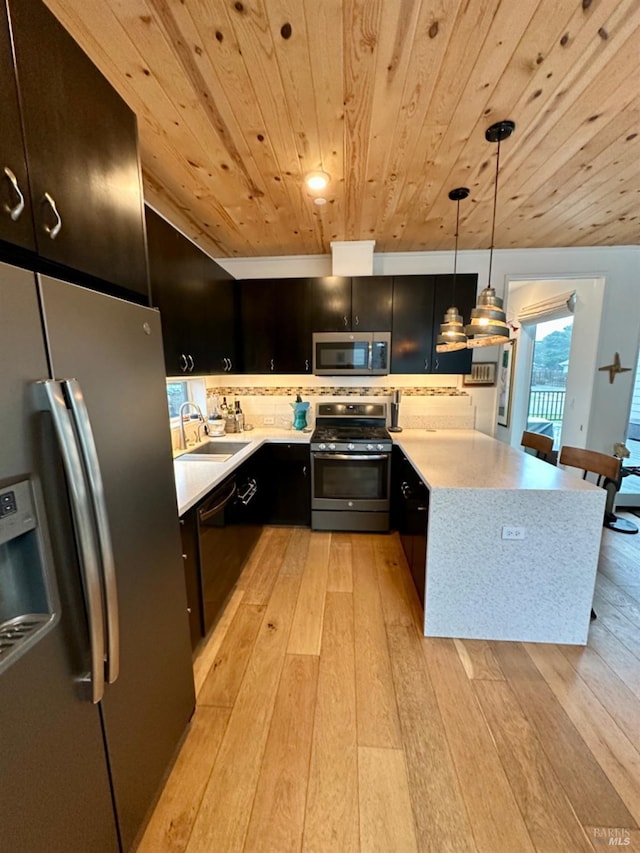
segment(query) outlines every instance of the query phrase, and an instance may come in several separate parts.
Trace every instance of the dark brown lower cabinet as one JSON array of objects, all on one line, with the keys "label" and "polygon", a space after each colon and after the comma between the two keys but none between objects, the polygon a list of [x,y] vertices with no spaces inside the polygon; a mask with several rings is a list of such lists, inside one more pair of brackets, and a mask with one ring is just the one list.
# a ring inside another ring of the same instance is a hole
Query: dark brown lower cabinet
[{"label": "dark brown lower cabinet", "polygon": [[429,502],[429,490],[410,463],[399,448],[394,446],[393,463],[393,517],[398,530],[405,555],[420,601],[424,605],[426,574],[427,533]]},{"label": "dark brown lower cabinet", "polygon": [[311,526],[310,449],[308,444],[284,443],[265,444],[260,450],[264,483],[263,516],[264,522],[270,524]]},{"label": "dark brown lower cabinet", "polygon": [[180,526],[183,563],[187,596],[187,605],[192,649],[195,649],[203,635],[201,615],[201,601],[198,556],[198,540],[195,510],[190,510],[180,520]]}]

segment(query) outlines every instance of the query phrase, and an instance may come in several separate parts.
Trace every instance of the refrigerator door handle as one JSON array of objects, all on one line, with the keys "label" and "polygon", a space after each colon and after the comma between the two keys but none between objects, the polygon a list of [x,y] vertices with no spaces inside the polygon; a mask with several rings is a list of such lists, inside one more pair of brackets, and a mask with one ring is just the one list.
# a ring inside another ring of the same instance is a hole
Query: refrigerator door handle
[{"label": "refrigerator door handle", "polygon": [[105,597],[107,654],[105,675],[108,683],[115,683],[119,674],[120,644],[117,584],[112,542],[101,470],[90,420],[80,383],[75,379],[66,379],[61,384],[65,390],[76,428],[82,455],[89,482],[89,494],[96,526]]},{"label": "refrigerator door handle", "polygon": [[36,382],[39,409],[50,412],[67,477],[85,601],[87,610],[91,656],[91,699],[94,704],[100,702],[104,695],[105,643],[102,591],[99,562],[88,490],[80,454],[69,411],[61,384],[52,380]]}]

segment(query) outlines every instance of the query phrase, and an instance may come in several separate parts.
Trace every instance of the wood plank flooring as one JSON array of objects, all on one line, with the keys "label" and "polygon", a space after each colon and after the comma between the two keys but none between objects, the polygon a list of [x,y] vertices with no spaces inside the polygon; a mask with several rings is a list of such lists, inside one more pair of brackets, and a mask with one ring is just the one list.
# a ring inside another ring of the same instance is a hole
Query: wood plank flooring
[{"label": "wood plank flooring", "polygon": [[224,615],[194,662],[199,703],[191,727],[140,844],[137,853],[287,853],[291,851],[408,853],[412,851],[502,853],[574,853],[618,846],[640,853],[640,537],[604,531],[594,607],[598,613],[586,647],[423,638],[421,630],[422,613],[397,535],[332,534],[295,528],[266,528]]}]

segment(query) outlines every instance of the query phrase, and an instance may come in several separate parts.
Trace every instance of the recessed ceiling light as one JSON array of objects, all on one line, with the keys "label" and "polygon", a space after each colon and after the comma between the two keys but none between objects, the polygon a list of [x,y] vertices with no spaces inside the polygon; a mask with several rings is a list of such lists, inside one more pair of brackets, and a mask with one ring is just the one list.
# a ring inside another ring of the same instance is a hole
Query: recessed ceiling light
[{"label": "recessed ceiling light", "polygon": [[308,188],[315,191],[319,191],[324,189],[328,186],[330,179],[329,174],[323,171],[315,171],[308,173],[305,177],[305,182]]},{"label": "recessed ceiling light", "polygon": [[325,205],[328,201],[324,198],[322,197],[318,197],[314,199],[314,204],[318,205],[319,206]]}]

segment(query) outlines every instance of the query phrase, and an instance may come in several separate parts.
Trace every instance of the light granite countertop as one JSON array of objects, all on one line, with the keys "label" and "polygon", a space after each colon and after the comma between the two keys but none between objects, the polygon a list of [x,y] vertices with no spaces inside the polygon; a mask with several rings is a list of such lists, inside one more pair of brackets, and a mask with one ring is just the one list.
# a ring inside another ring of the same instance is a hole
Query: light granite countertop
[{"label": "light granite countertop", "polygon": [[[425,570],[424,633],[428,636],[517,641],[583,644],[587,641],[606,496],[604,490],[582,480],[579,471],[565,471],[474,430],[407,430],[393,437],[430,490]],[[518,538],[505,538],[505,527],[519,530]]]},{"label": "light granite countertop", "polygon": [[430,490],[445,489],[481,489],[556,491],[589,491],[597,487],[583,481],[577,471],[565,471],[549,464],[480,432],[473,430],[442,430],[408,429],[393,436],[395,442],[402,450]]},{"label": "light granite countertop", "polygon": [[217,462],[204,458],[196,460],[192,459],[180,461],[180,456],[186,451],[178,451],[174,458],[174,471],[179,516],[183,515],[244,462],[265,442],[294,443],[309,443],[311,433],[275,427],[266,427],[240,433],[233,433],[207,439],[222,444],[226,442],[246,442],[248,445],[225,462]]},{"label": "light granite countertop", "polygon": [[[475,430],[442,430],[406,429],[393,436],[394,443],[400,447],[430,490],[451,489],[562,491],[588,491],[596,488],[580,479],[576,472],[559,469]],[[174,460],[174,469],[179,515],[183,515],[229,474],[235,470],[265,442],[298,443],[309,443],[311,433],[274,427],[264,427],[237,434],[229,434],[209,440],[216,442],[246,442],[247,446],[224,463],[204,459],[180,461],[183,450],[177,453]]]}]

